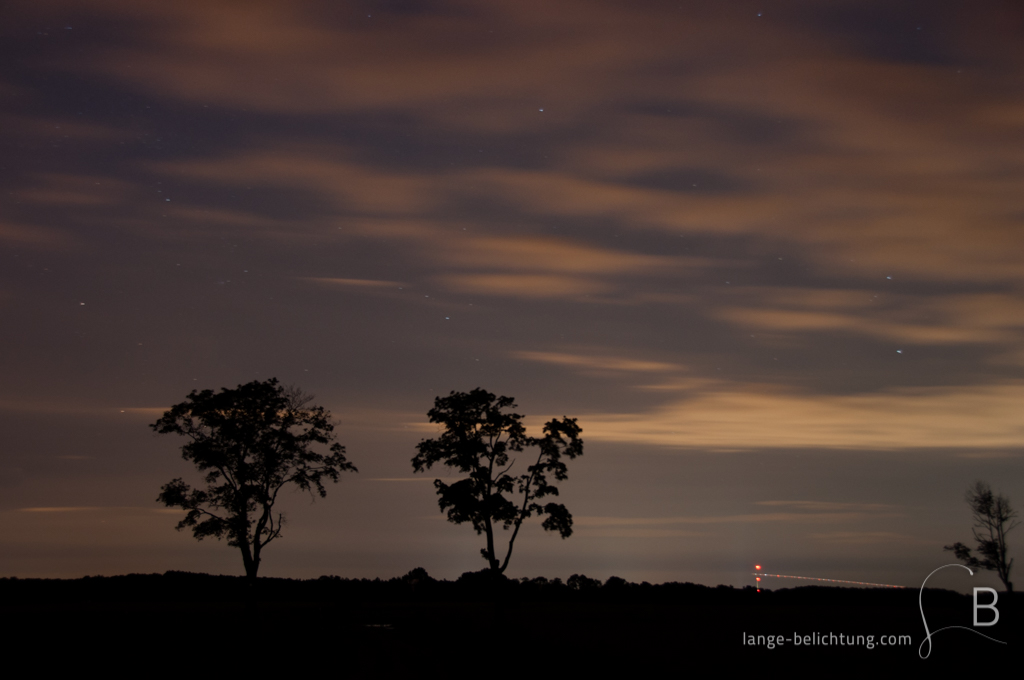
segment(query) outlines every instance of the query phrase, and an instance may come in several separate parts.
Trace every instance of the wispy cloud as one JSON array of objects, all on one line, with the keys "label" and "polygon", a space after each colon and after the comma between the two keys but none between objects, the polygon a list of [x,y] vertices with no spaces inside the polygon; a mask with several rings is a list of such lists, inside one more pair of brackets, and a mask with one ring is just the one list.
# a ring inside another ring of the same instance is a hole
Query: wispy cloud
[{"label": "wispy cloud", "polygon": [[795,391],[767,390],[762,386],[731,386],[726,383],[696,391],[684,401],[674,402],[648,413],[627,414],[603,413],[579,417],[588,439],[643,443],[682,448],[749,448],[780,447],[853,449],[982,448],[1020,447],[1024,441],[1024,413],[1019,406],[1024,398],[1024,384],[1014,382],[1000,385],[893,389],[878,393],[846,396],[801,394]]},{"label": "wispy cloud", "polygon": [[342,278],[308,278],[304,279],[312,282],[334,286],[360,288],[382,288],[395,289],[402,285],[398,282],[382,280],[364,279]]},{"label": "wispy cloud", "polygon": [[[1022,276],[1013,245],[1024,205],[1019,188],[1020,106],[986,83],[952,71],[947,64],[864,57],[851,40],[825,39],[798,15],[764,30],[723,9],[719,15],[697,8],[646,7],[644,13],[572,2],[524,13],[514,2],[461,7],[457,12],[392,14],[384,24],[373,19],[324,22],[300,4],[262,4],[241,15],[231,3],[140,4],[132,18],[138,42],[112,43],[62,67],[118,80],[163,98],[294,117],[352,113],[401,114],[435,132],[463,131],[500,136],[572,131],[551,144],[548,168],[527,168],[496,165],[429,178],[417,173],[386,172],[371,162],[339,161],[345,150],[308,148],[176,163],[179,171],[191,177],[209,176],[313,188],[334,205],[365,213],[421,215],[454,195],[512,206],[539,218],[573,216],[615,221],[631,230],[654,229],[763,239],[801,253],[815,270],[871,276],[888,269],[922,280],[1020,282]],[[644,186],[636,177],[688,169],[729,180],[730,191],[703,194],[696,185]],[[986,55],[1011,72],[1022,66],[992,45],[970,42],[958,33],[943,46],[952,54]],[[465,40],[485,24],[507,27],[483,41]],[[94,3],[96,13],[124,16],[119,2]]]},{"label": "wispy cloud", "polygon": [[65,204],[71,206],[95,206],[112,205],[125,202],[132,187],[128,183],[114,178],[98,175],[50,174],[44,173],[30,176],[31,184],[15,193],[16,198],[29,203],[50,204]]},{"label": "wispy cloud", "polygon": [[755,504],[772,507],[784,507],[811,512],[848,512],[852,511],[863,512],[882,512],[891,513],[897,507],[886,504],[873,504],[820,501],[796,500],[773,500],[769,501],[760,501]]},{"label": "wispy cloud", "polygon": [[100,406],[88,403],[25,401],[9,399],[0,401],[0,411],[28,413],[77,414],[86,415],[98,415],[112,417],[122,417],[126,414],[131,415],[160,416],[171,407],[134,407]]},{"label": "wispy cloud", "polygon": [[78,241],[72,235],[52,227],[13,222],[0,221],[0,242],[6,242],[10,245],[35,248],[52,248],[69,246]]},{"label": "wispy cloud", "polygon": [[122,514],[182,514],[184,510],[168,508],[148,508],[129,506],[52,506],[50,507],[32,507],[20,508],[16,512],[31,513],[56,514],[73,513],[85,513],[98,512]]},{"label": "wispy cloud", "polygon": [[713,312],[717,317],[753,329],[796,333],[836,331],[919,345],[942,345],[972,343],[1004,343],[1018,339],[1024,326],[1024,297],[1007,293],[962,294],[933,297],[888,294],[881,285],[878,290],[818,290],[775,288],[736,288],[733,295],[750,297],[757,301],[756,307],[727,305]]},{"label": "wispy cloud", "polygon": [[574,517],[574,524],[581,526],[642,526],[687,525],[782,522],[791,523],[818,523],[857,519],[863,516],[860,512],[796,512],[794,513],[759,513],[705,516],[657,517],[638,518],[634,517]]},{"label": "wispy cloud", "polygon": [[865,545],[895,543],[905,544],[916,544],[925,545],[932,542],[913,536],[894,532],[876,531],[836,531],[832,532],[814,533],[808,534],[809,538],[829,543],[852,545]]},{"label": "wispy cloud", "polygon": [[450,289],[460,292],[530,298],[574,298],[607,292],[612,289],[608,284],[590,277],[543,274],[452,274],[439,277],[439,281]]},{"label": "wispy cloud", "polygon": [[400,483],[413,482],[428,482],[433,483],[436,478],[446,483],[457,481],[462,478],[452,477],[439,477],[428,475],[419,477],[407,477],[385,478],[370,478],[366,481],[387,482],[396,482]]},{"label": "wispy cloud", "polygon": [[830,522],[855,519],[853,515],[844,517],[830,514],[826,517],[813,517],[808,515],[775,513],[710,517],[640,518],[590,517],[574,517],[574,526],[578,528],[579,535],[584,536],[607,538],[649,538],[653,539],[676,538],[693,538],[711,535],[715,532],[708,530],[704,531],[693,527],[728,524],[791,523],[812,523]]},{"label": "wispy cloud", "polygon": [[345,212],[383,216],[421,215],[441,206],[443,195],[433,189],[440,179],[408,171],[386,170],[368,167],[349,158],[337,150],[282,144],[273,149],[259,152],[243,152],[211,158],[153,164],[151,170],[178,177],[204,180],[221,185],[259,189],[270,187],[291,189],[311,193],[328,205]]},{"label": "wispy cloud", "polygon": [[515,351],[511,355],[516,358],[534,362],[547,363],[577,369],[603,371],[652,373],[666,373],[684,370],[681,366],[671,363],[641,360],[623,357],[532,351]]},{"label": "wispy cloud", "polygon": [[[758,524],[812,525],[861,522],[873,517],[896,517],[891,506],[875,504],[844,503],[809,501],[761,501],[755,505],[787,508],[794,512],[775,512],[689,516],[655,517],[585,516],[574,517],[574,525],[580,528],[581,535],[600,537],[637,538],[669,538],[706,536],[714,534],[711,530],[699,530],[700,526]],[[813,537],[824,537],[832,541],[841,536],[845,541],[853,541],[856,533],[864,541],[863,532],[814,533]],[[872,535],[874,540],[878,540],[877,532]]]}]

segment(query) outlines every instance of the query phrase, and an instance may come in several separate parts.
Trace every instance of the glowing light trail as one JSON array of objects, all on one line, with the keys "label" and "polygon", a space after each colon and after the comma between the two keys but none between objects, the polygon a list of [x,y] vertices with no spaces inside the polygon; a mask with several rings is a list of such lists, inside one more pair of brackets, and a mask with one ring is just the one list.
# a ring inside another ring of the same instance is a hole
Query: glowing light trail
[{"label": "glowing light trail", "polygon": [[825,582],[888,588],[897,588],[902,589],[907,588],[906,586],[887,584],[883,584],[864,582],[846,580],[822,578],[798,576],[789,575],[771,574],[756,571],[753,575],[760,581],[760,577],[770,577],[794,579],[818,581]]}]

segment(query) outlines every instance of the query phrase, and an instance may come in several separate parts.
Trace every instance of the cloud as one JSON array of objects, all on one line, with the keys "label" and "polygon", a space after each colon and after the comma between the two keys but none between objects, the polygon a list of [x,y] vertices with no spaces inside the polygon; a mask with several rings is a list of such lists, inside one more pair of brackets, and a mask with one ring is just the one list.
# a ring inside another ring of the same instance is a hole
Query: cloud
[{"label": "cloud", "polygon": [[985,460],[994,460],[1009,459],[1021,457],[1022,453],[1010,451],[970,451],[961,453],[960,452],[959,457],[963,458]]},{"label": "cloud", "polygon": [[20,508],[16,512],[29,513],[54,514],[99,512],[125,515],[144,514],[180,514],[185,511],[178,509],[156,508],[149,508],[130,506],[51,506],[49,507],[32,507]]},{"label": "cloud", "polygon": [[716,317],[745,327],[778,332],[803,333],[821,331],[840,331],[911,344],[938,345],[977,343],[1005,343],[1017,340],[1024,325],[1024,297],[1008,293],[985,293],[930,296],[888,294],[881,288],[876,292],[868,290],[805,290],[794,288],[737,288],[732,293],[757,300],[757,306],[726,305],[713,312]]},{"label": "cloud", "polygon": [[[550,119],[566,109],[576,110],[602,96],[598,80],[611,78],[632,90],[636,71],[679,52],[681,35],[689,35],[682,45],[696,50],[709,39],[685,24],[663,22],[648,13],[625,13],[587,3],[566,3],[554,9],[541,3],[487,3],[447,2],[431,11],[403,13],[382,8],[370,14],[314,9],[307,3],[253,2],[242,11],[235,3],[219,1],[171,3],[134,2],[133,33],[139,41],[110,41],[98,55],[67,66],[112,76],[163,97],[280,114],[325,114],[370,109],[414,108],[457,129],[481,129],[505,132],[550,122],[538,122],[540,105],[529,107],[534,116],[522,116],[522,98],[543,102],[557,92],[560,106],[548,107]],[[658,34],[660,41],[645,40],[649,48],[638,63],[633,41],[607,28],[627,23],[642,34]],[[92,2],[93,11],[124,17],[122,1]]]},{"label": "cloud", "polygon": [[812,512],[843,512],[847,511],[870,512],[891,512],[896,506],[883,504],[846,503],[838,502],[795,500],[787,501],[778,500],[760,501],[755,504],[772,507],[787,507],[797,510],[804,510]]},{"label": "cloud", "polygon": [[144,415],[148,417],[155,416],[161,416],[172,408],[169,406],[164,407],[126,407],[122,409],[116,409],[121,413],[127,413],[139,415]]},{"label": "cloud", "polygon": [[[259,232],[287,231],[289,236],[294,238],[300,225],[293,221],[272,218],[249,211],[223,208],[199,207],[184,205],[178,201],[164,208],[167,212],[180,220],[197,223],[206,228],[213,226],[244,229],[248,233]],[[180,229],[180,222],[175,228]]]},{"label": "cloud", "polygon": [[664,539],[689,538],[698,538],[713,535],[709,532],[680,529],[675,529],[640,527],[586,527],[576,532],[579,536],[601,538],[641,538]]},{"label": "cloud", "polygon": [[364,279],[336,278],[322,278],[306,278],[303,280],[334,286],[358,288],[380,288],[395,289],[402,284],[392,281]]},{"label": "cloud", "polygon": [[11,245],[34,248],[48,248],[66,247],[75,243],[76,239],[72,236],[60,230],[45,226],[0,221],[0,242],[5,242]]},{"label": "cloud", "polygon": [[998,342],[1013,339],[1013,335],[995,329],[934,325],[930,326],[914,324],[889,323],[867,316],[788,310],[777,310],[733,307],[717,310],[714,316],[744,326],[772,331],[804,332],[809,331],[843,331],[913,344],[930,345]]},{"label": "cloud", "polygon": [[38,513],[62,513],[85,512],[107,509],[93,506],[81,506],[77,507],[71,506],[59,506],[57,507],[36,507],[20,508],[17,512]]},{"label": "cloud", "polygon": [[[843,503],[808,501],[763,501],[755,504],[764,506],[789,508],[797,512],[775,512],[698,516],[647,517],[593,516],[574,517],[574,524],[580,531],[581,535],[599,537],[644,538],[669,538],[696,537],[712,535],[712,531],[702,531],[690,527],[709,525],[778,523],[789,524],[828,524],[848,522],[860,522],[872,517],[892,517],[891,506],[876,504]],[[824,537],[828,540],[837,540],[844,532],[833,532],[829,534],[814,534],[813,537]],[[853,535],[858,532],[845,532],[845,541],[854,542]]]},{"label": "cloud", "polygon": [[47,402],[29,401],[18,399],[0,399],[0,412],[56,414],[79,415],[90,415],[110,417],[124,417],[124,414],[133,415],[142,415],[148,417],[159,416],[166,412],[171,407],[135,407],[99,406],[91,403],[87,404],[80,404],[64,402]]},{"label": "cloud", "polygon": [[241,228],[274,237],[294,238],[306,233],[342,239],[358,237],[377,239],[426,270],[433,280],[452,291],[527,298],[582,298],[614,295],[628,300],[680,302],[682,295],[661,293],[625,293],[638,280],[672,280],[691,278],[722,261],[703,257],[657,255],[594,245],[585,240],[537,234],[539,227],[528,224],[509,229],[503,236],[486,235],[477,220],[462,216],[454,222],[443,217],[465,200],[466,193],[483,193],[485,199],[509,200],[505,187],[491,185],[487,179],[497,171],[418,173],[372,168],[351,159],[344,149],[286,145],[275,149],[152,165],[151,170],[191,181],[199,180],[239,190],[269,189],[299,192],[307,203],[322,206],[308,216],[286,220],[243,211],[195,206],[179,201],[170,205],[167,213],[176,218],[171,235],[181,237],[181,220],[203,226],[214,224],[229,228]]},{"label": "cloud", "polygon": [[1024,412],[1019,408],[1024,398],[1024,383],[1014,382],[998,385],[890,389],[880,393],[843,396],[805,394],[762,387],[719,384],[694,391],[687,399],[670,403],[646,414],[596,413],[578,417],[586,437],[591,440],[652,444],[671,447],[708,449],[813,448],[833,449],[1018,448],[1024,443]]},{"label": "cloud", "polygon": [[511,353],[514,358],[586,370],[655,373],[663,373],[684,370],[681,366],[669,363],[639,360],[620,357],[583,355],[552,352],[526,351],[516,351]]},{"label": "cloud", "polygon": [[452,274],[439,277],[439,281],[452,290],[468,293],[530,298],[573,298],[599,294],[610,291],[612,286],[597,280],[585,277],[533,274]]},{"label": "cloud", "polygon": [[[0,114],[0,123],[5,131],[23,137],[29,137],[38,142],[65,143],[69,141],[80,142],[109,142],[129,138],[130,134],[121,128],[93,123],[86,123],[68,118],[58,118],[42,116],[26,116],[10,114]],[[15,92],[13,87],[6,91],[4,83],[0,82],[0,92],[13,100]],[[18,92],[22,97],[29,95],[29,90],[23,89]]]},{"label": "cloud", "polygon": [[430,482],[432,485],[436,478],[446,483],[450,483],[461,480],[463,478],[453,477],[439,477],[427,475],[420,477],[381,478],[370,478],[366,481],[389,482],[397,482],[401,483],[410,482]]},{"label": "cloud", "polygon": [[646,526],[710,524],[755,523],[777,522],[796,523],[815,523],[861,519],[864,513],[854,512],[822,512],[820,513],[773,513],[701,516],[663,517],[596,517],[592,516],[574,517],[574,525],[589,527],[628,526]]},{"label": "cloud", "polygon": [[[233,2],[132,3],[130,36],[60,62],[60,68],[116,80],[164,100],[284,116],[297,123],[352,114],[391,115],[424,138],[472,132],[488,150],[520,145],[545,149],[544,162],[485,162],[427,173],[381,170],[386,163],[343,153],[340,144],[295,145],[291,153],[241,154],[165,165],[190,176],[315,190],[335,208],[366,214],[425,217],[458,195],[457,204],[512,206],[535,221],[571,217],[614,222],[621,230],[683,232],[726,238],[741,236],[799,255],[816,274],[873,277],[883,270],[917,280],[1020,284],[1024,278],[1017,247],[1024,199],[1019,190],[1022,168],[1016,150],[1024,139],[1019,105],[1006,96],[999,83],[949,67],[949,62],[998,63],[1007,83],[1018,79],[1023,65],[995,41],[986,45],[960,29],[941,34],[943,60],[886,58],[846,32],[837,33],[799,2],[786,22],[755,22],[739,8],[647,6],[643,12],[584,2],[545,3],[446,3],[433,11],[360,13],[322,11],[307,3],[253,2],[243,11]],[[705,190],[701,181],[656,186],[643,177],[687,172],[720,179],[718,191]],[[480,281],[486,290],[538,297],[538,282]],[[123,1],[96,0],[89,11],[126,21]],[[923,329],[920,341],[969,342],[972,334]],[[970,20],[982,34],[1002,30],[1004,21],[990,10]],[[935,26],[958,27],[965,18],[946,10],[930,19]],[[762,323],[842,323],[839,319],[798,320],[791,316]],[[584,281],[565,287],[576,295],[597,287]]]},{"label": "cloud", "polygon": [[[724,167],[712,157],[696,163],[699,167],[748,182],[750,189],[721,195],[703,195],[639,187],[609,178],[589,178],[587,170],[572,166],[557,170],[532,171],[500,170],[477,173],[476,191],[501,197],[534,217],[551,216],[613,220],[629,225],[629,229],[680,232],[723,237],[740,234],[771,243],[777,251],[799,253],[820,273],[880,277],[880,272],[896,274],[908,279],[936,281],[1020,282],[1022,278],[1017,254],[1007,250],[1019,231],[1019,215],[1024,213],[1024,200],[978,171],[965,169],[955,192],[943,182],[918,182],[894,175],[889,182],[900,191],[885,190],[874,180],[856,189],[807,186],[803,176],[833,175],[835,183],[848,183],[877,169],[852,167],[842,154],[828,154],[829,168],[801,168],[805,160],[788,158],[783,150],[774,161],[779,164],[773,187],[746,171]],[[596,139],[589,152],[600,155],[602,143]]]},{"label": "cloud", "polygon": [[371,168],[339,156],[339,150],[334,148],[283,145],[272,151],[246,152],[195,160],[155,163],[150,170],[192,180],[205,180],[225,186],[257,188],[288,188],[296,191],[311,192],[337,211],[380,216],[428,213],[440,205],[434,186],[439,180],[411,172],[386,171]]},{"label": "cloud", "polygon": [[852,545],[866,545],[892,543],[926,545],[931,543],[918,537],[893,532],[879,531],[875,532],[867,531],[837,531],[835,532],[812,533],[807,536],[812,539],[830,543]]},{"label": "cloud", "polygon": [[[622,275],[647,276],[668,271],[685,263],[673,258],[632,253],[592,246],[560,238],[526,235],[515,237],[448,236],[427,242],[427,247],[433,250],[437,259],[449,267],[470,270],[489,270],[485,272],[450,273],[439,275],[436,279],[454,291],[533,298],[576,298],[613,292],[622,285],[619,279]],[[501,269],[504,273],[491,273]]]},{"label": "cloud", "polygon": [[669,267],[679,263],[674,258],[637,254],[616,250],[599,248],[562,239],[524,235],[517,237],[470,237],[456,240],[444,254],[445,259],[454,264],[469,268],[501,269],[523,271],[538,271],[568,274],[592,274],[636,272]]}]

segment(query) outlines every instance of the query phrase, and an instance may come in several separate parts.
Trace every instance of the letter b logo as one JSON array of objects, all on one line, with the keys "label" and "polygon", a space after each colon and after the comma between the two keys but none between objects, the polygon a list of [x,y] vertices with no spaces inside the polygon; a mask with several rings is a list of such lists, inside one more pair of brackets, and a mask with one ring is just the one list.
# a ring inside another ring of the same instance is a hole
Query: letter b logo
[{"label": "letter b logo", "polygon": [[[997,593],[994,589],[987,587],[975,587],[973,590],[973,625],[976,627],[995,625],[999,619],[999,612],[996,606],[998,599]],[[979,622],[978,613],[978,609],[991,609],[994,613],[994,618],[988,622]],[[992,601],[988,604],[979,604],[978,599],[978,595],[979,591],[984,591],[992,594]]]}]

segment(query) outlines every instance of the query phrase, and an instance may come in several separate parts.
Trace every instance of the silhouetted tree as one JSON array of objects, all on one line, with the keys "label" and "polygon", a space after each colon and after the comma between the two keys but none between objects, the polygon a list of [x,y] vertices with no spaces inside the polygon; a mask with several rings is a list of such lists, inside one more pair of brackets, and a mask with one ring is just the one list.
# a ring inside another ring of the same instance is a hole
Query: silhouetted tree
[{"label": "silhouetted tree", "polygon": [[972,511],[974,520],[973,534],[981,560],[972,554],[972,549],[959,542],[943,548],[953,552],[965,566],[996,571],[1007,592],[1014,592],[1009,576],[1014,559],[1007,560],[1006,534],[1019,524],[1015,519],[1016,513],[1012,508],[1008,499],[1001,495],[994,495],[989,485],[979,479],[966,493],[965,498]]},{"label": "silhouetted tree", "polygon": [[[313,398],[294,388],[285,389],[273,378],[265,382],[255,381],[232,389],[192,391],[185,401],[172,407],[151,427],[158,433],[174,433],[190,439],[182,448],[182,456],[205,474],[206,489],[193,489],[179,477],[164,486],[157,500],[170,507],[180,507],[188,512],[177,526],[178,531],[190,526],[198,541],[206,537],[227,538],[228,545],[240,548],[247,577],[256,578],[264,546],[280,536],[284,518],[280,512],[275,519],[273,509],[280,490],[288,485],[325,497],[324,479],[337,483],[341,472],[357,470],[344,456],[344,447],[334,441],[330,412],[319,406],[308,406]],[[315,452],[311,447],[317,444],[330,445],[328,454]]]},{"label": "silhouetted tree", "polygon": [[[434,406],[428,413],[429,421],[445,425],[445,432],[437,439],[423,440],[417,446],[418,453],[411,461],[416,472],[422,472],[438,462],[469,476],[449,486],[440,480],[433,481],[439,497],[439,505],[453,523],[471,522],[477,533],[486,535],[486,547],[480,551],[488,563],[491,574],[501,574],[507,569],[515,540],[523,521],[534,514],[545,515],[543,529],[559,532],[563,539],[572,534],[572,516],[563,504],[551,503],[541,505],[537,500],[558,494],[558,490],[549,480],[549,475],[559,482],[568,479],[563,454],[571,459],[583,454],[583,445],[576,419],[550,420],[543,428],[544,437],[538,438],[527,437],[520,414],[504,411],[516,408],[513,398],[496,396],[478,387],[470,393],[452,392],[448,397],[435,399]],[[509,456],[537,446],[539,452],[535,463],[518,476],[510,474],[517,460]],[[504,559],[500,561],[495,549],[495,524],[501,524],[505,530],[512,529]],[[514,502],[507,496],[521,493],[521,501]]]}]

